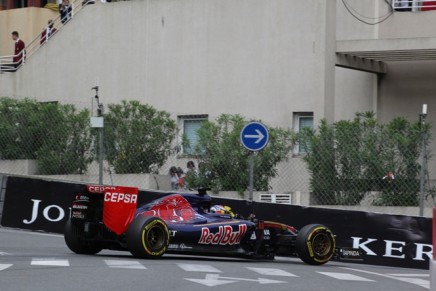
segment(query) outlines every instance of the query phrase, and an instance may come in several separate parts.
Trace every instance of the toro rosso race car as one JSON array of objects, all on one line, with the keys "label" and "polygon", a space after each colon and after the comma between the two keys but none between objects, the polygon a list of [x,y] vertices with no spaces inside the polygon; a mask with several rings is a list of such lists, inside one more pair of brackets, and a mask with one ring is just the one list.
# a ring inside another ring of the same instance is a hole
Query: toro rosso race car
[{"label": "toro rosso race car", "polygon": [[308,225],[297,231],[294,227],[274,222],[251,219],[246,220],[236,217],[224,208],[219,206],[212,206],[211,199],[204,191],[199,194],[185,194],[171,193],[165,194],[160,198],[144,205],[138,205],[138,188],[129,187],[87,186],[87,191],[76,195],[72,205],[71,217],[66,224],[64,236],[67,246],[74,252],[80,254],[95,254],[105,249],[130,251],[137,258],[158,258],[167,253],[226,256],[271,259],[276,255],[296,256],[308,264],[320,265],[329,261],[336,254],[335,236],[327,227],[317,224]]}]

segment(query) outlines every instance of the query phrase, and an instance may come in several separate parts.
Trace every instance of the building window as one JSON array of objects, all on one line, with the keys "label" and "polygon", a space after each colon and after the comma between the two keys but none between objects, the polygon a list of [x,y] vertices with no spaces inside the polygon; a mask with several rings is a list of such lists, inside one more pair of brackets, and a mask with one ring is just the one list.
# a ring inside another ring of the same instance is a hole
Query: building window
[{"label": "building window", "polygon": [[[313,112],[296,112],[293,119],[294,123],[294,131],[296,132],[300,132],[305,128],[313,129],[314,127],[314,121]],[[309,150],[306,145],[297,144],[294,149],[294,154],[304,154],[308,152]]]},{"label": "building window", "polygon": [[196,152],[198,143],[198,131],[204,122],[207,121],[208,115],[190,115],[186,116],[178,116],[179,122],[179,127],[182,129],[180,141],[182,146],[181,148],[182,154],[187,155],[192,155],[199,154]]}]

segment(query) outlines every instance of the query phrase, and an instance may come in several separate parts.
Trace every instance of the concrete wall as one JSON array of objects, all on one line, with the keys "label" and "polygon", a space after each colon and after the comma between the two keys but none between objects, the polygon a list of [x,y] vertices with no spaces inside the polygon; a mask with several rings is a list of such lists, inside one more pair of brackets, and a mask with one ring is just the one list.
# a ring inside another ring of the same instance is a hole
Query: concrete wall
[{"label": "concrete wall", "polygon": [[[337,40],[373,39],[378,38],[378,32],[379,26],[375,25],[376,26],[367,25],[355,19],[346,9],[342,1],[338,0],[336,4],[337,6],[336,28]],[[384,4],[384,0],[347,0],[350,6],[361,14],[367,17],[375,17],[384,14],[388,11],[388,7]]]},{"label": "concrete wall", "polygon": [[0,11],[0,56],[10,55],[14,54],[14,43],[11,37],[11,32],[17,30],[20,34],[20,38],[27,44],[31,42],[46,26],[49,19],[55,19],[59,14],[49,9],[41,8],[31,7],[29,8],[13,9]]},{"label": "concrete wall", "polygon": [[[326,113],[333,116],[333,109],[325,110],[325,103],[331,104],[334,92],[334,70],[335,37],[334,1],[317,0],[298,1],[276,0],[200,0],[150,0],[112,3],[108,5],[91,5],[78,14],[53,40],[35,54],[16,75],[12,90],[13,96],[79,103],[89,106],[92,94],[90,88],[99,84],[103,103],[118,102],[122,99],[136,99],[176,114],[209,114],[213,117],[223,113],[240,113],[248,117],[259,118],[275,124],[290,125],[293,111],[315,111],[315,118],[325,117]],[[4,95],[4,88],[10,88],[9,80],[0,76],[0,95]]]},{"label": "concrete wall", "polygon": [[[381,23],[376,25],[368,25],[359,21],[350,14],[346,9],[342,1],[337,1],[337,26],[336,31],[338,40],[372,39],[397,38],[436,37],[436,33],[434,26],[436,23],[436,11],[410,12],[395,12],[387,19]],[[354,9],[353,13],[361,19],[370,23],[374,23],[380,20],[390,12],[390,7],[385,0],[347,0],[346,3],[348,3],[351,10]]]},{"label": "concrete wall", "polygon": [[397,12],[392,15],[383,25],[380,25],[379,32],[379,38],[405,38],[428,37],[436,37],[436,32],[434,28],[436,21],[436,11],[424,11],[420,12]]},{"label": "concrete wall", "polygon": [[356,112],[361,112],[372,111],[377,112],[377,75],[375,74],[337,67],[336,66],[335,75],[336,73],[335,92],[335,121],[346,119],[350,120],[354,118]]},{"label": "concrete wall", "polygon": [[430,154],[429,171],[431,179],[436,179],[436,161],[433,154],[436,150],[436,144],[433,139],[436,133],[436,129],[435,125],[436,119],[436,70],[435,72],[436,61],[421,61],[419,62],[393,62],[389,63],[389,73],[382,77],[379,86],[378,110],[379,114],[379,118],[381,122],[387,122],[397,116],[404,116],[413,121],[417,121],[422,110],[422,104],[428,104],[428,111],[427,120],[432,126],[430,144]]}]

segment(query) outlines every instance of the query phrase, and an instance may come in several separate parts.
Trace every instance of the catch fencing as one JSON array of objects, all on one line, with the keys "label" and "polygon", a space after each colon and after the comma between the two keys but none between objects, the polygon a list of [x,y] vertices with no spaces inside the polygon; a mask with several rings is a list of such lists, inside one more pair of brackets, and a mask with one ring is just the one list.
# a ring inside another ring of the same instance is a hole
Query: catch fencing
[{"label": "catch fencing", "polygon": [[[329,124],[322,122],[314,128],[303,128],[299,133],[269,123],[270,141],[266,148],[255,155],[254,178],[254,200],[263,201],[398,214],[431,216],[431,209],[435,206],[433,176],[435,163],[431,153],[434,145],[429,134],[431,129],[424,119],[412,121],[399,117],[386,124],[379,124],[372,113],[361,113],[353,120]],[[223,115],[216,119],[210,119],[200,116],[192,132],[192,123],[186,123],[178,114],[161,111],[135,101],[109,105],[104,115],[104,153],[102,177],[104,184],[136,186],[143,189],[193,191],[200,187],[210,188],[212,194],[222,197],[248,198],[249,166],[250,153],[240,143],[240,130],[250,120],[238,115]],[[90,123],[91,111],[53,102],[43,103],[32,100],[17,100],[2,97],[0,101],[0,173],[39,176],[88,183],[99,183],[99,128],[93,128]]]}]

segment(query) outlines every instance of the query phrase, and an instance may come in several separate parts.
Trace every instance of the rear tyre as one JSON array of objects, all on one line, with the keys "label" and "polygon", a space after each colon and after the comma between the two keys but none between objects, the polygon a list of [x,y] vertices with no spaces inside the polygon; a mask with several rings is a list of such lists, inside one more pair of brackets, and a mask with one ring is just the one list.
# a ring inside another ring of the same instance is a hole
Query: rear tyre
[{"label": "rear tyre", "polygon": [[335,238],[333,234],[330,229],[322,225],[318,224],[313,224],[303,227],[299,232],[296,241],[296,251],[301,260],[306,263],[312,265],[321,265],[327,263],[332,257],[335,251],[336,244],[335,243]]},{"label": "rear tyre", "polygon": [[126,235],[127,246],[130,252],[137,258],[159,258],[166,252],[169,242],[169,234],[168,227],[162,219],[155,217],[149,217],[137,216],[129,226]]},{"label": "rear tyre", "polygon": [[84,242],[80,239],[83,235],[83,231],[69,219],[65,225],[64,234],[64,238],[67,245],[70,250],[78,254],[96,254],[103,249],[95,243]]}]

